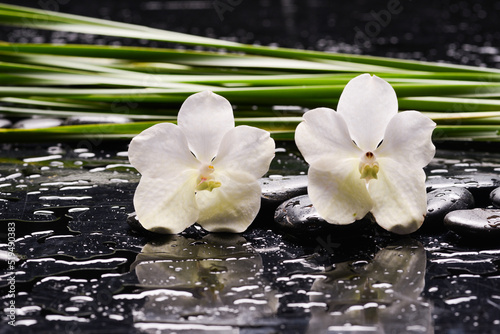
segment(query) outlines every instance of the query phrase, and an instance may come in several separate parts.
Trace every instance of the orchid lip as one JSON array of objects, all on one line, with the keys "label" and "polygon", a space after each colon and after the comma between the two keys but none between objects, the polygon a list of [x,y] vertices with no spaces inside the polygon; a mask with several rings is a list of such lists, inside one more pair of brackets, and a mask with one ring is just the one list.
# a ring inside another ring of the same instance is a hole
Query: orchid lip
[{"label": "orchid lip", "polygon": [[221,182],[217,181],[212,174],[214,173],[215,169],[213,165],[205,164],[203,164],[200,168],[200,173],[199,180],[195,189],[196,191],[200,191],[207,190],[211,192],[213,189],[218,188],[221,186]]},{"label": "orchid lip", "polygon": [[361,157],[359,165],[360,178],[365,179],[367,183],[368,182],[373,179],[377,179],[377,172],[378,174],[380,168],[375,156],[372,151],[368,151]]}]

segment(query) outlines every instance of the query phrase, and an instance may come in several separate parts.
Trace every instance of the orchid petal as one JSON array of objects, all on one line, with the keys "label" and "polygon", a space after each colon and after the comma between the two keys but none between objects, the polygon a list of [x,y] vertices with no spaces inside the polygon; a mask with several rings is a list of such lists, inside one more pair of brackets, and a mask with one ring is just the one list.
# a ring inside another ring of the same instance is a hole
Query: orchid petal
[{"label": "orchid petal", "polygon": [[268,170],[271,162],[274,156],[275,148],[274,140],[270,136],[269,132],[254,127],[244,126],[238,126],[227,132],[222,141],[216,157],[213,162],[213,164],[217,170],[237,170],[249,173],[256,178],[263,176]]},{"label": "orchid petal", "polygon": [[177,125],[170,123],[160,123],[147,129],[132,139],[129,147],[128,154],[130,163],[144,176],[160,178],[167,176],[174,176],[181,171],[188,169],[197,169],[199,163],[190,152],[186,138]]},{"label": "orchid petal", "polygon": [[353,159],[340,161],[332,167],[330,172],[317,170],[313,167],[309,168],[308,194],[314,206],[320,215],[329,223],[342,225],[349,224],[364,217],[370,210],[372,206],[372,201],[368,193],[365,180],[361,179],[358,169],[359,160]]},{"label": "orchid petal", "polygon": [[198,222],[204,229],[213,232],[228,232],[239,233],[245,231],[253,221],[259,211],[261,202],[261,188],[255,177],[246,173],[233,171],[229,172],[226,171],[222,173],[214,173],[214,177],[221,181],[221,186],[210,191],[201,191],[196,194],[198,205],[200,209],[200,214]]},{"label": "orchid petal", "polygon": [[306,112],[303,117],[304,121],[299,124],[295,133],[295,140],[298,148],[307,162],[317,170],[328,171],[338,161],[352,158],[359,157],[362,153],[356,145],[351,140],[347,126],[342,116],[333,110],[328,108],[318,108]]},{"label": "orchid petal", "polygon": [[376,151],[377,157],[389,157],[410,166],[422,168],[428,164],[434,156],[435,152],[435,147],[432,142],[431,136],[436,125],[431,119],[416,111],[407,111],[395,115],[388,124],[384,137],[384,141]]},{"label": "orchid petal", "polygon": [[380,167],[377,180],[372,180],[369,184],[368,190],[373,200],[373,206],[372,213],[380,226],[389,231],[399,234],[406,234],[414,232],[422,225],[426,213],[427,205],[427,201],[425,181],[425,174],[423,169],[410,166],[389,158],[379,158],[378,160]]},{"label": "orchid petal", "polygon": [[138,219],[142,226],[148,230],[159,233],[172,234],[181,232],[197,221],[199,212],[195,197],[195,190],[198,175],[197,171],[188,170],[175,175],[173,175],[169,178],[163,177],[150,177],[142,176],[134,196],[134,205]]},{"label": "orchid petal", "polygon": [[221,96],[208,91],[204,91],[190,96],[183,103],[178,114],[178,125],[186,136],[190,149],[198,159],[204,163],[208,163],[215,157],[223,136],[234,127],[234,119],[232,107],[228,100]]},{"label": "orchid petal", "polygon": [[385,130],[390,120],[398,111],[398,103],[396,93],[390,84],[376,76],[371,76],[367,73],[353,78],[345,87],[340,97],[337,110],[344,118],[350,133],[351,137],[363,151],[373,151],[384,137]]}]

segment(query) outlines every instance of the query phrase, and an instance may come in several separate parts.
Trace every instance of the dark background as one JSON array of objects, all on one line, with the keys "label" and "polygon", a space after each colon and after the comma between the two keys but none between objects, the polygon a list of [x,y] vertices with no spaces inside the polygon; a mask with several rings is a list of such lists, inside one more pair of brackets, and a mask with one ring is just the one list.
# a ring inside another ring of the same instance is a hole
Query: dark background
[{"label": "dark background", "polygon": [[[441,61],[478,66],[500,67],[500,1],[470,1],[448,0],[441,1],[391,0],[353,0],[349,1],[305,0],[149,0],[145,1],[87,0],[16,0],[2,2],[120,21],[193,34],[234,40],[241,42],[339,52],[356,53],[435,61]],[[2,28],[0,39],[19,42],[94,43],[159,46],[164,46],[158,42],[122,40],[57,32],[49,33],[23,29]]]}]

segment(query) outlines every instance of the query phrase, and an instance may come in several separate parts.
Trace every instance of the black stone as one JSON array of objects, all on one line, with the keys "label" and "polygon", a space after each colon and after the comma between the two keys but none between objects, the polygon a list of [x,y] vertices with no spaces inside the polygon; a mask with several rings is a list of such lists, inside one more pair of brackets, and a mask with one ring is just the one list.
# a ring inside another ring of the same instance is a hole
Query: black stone
[{"label": "black stone", "polygon": [[280,176],[272,176],[265,178],[261,178],[259,181],[262,191],[262,204],[275,207],[287,200],[307,193],[307,187],[308,179],[306,175],[286,176]]},{"label": "black stone", "polygon": [[474,208],[475,203],[473,195],[467,189],[458,187],[446,187],[448,188],[437,189],[428,193],[427,196],[427,212],[423,227],[426,228],[433,228],[442,227],[444,217],[450,212],[457,210],[470,209]]},{"label": "black stone", "polygon": [[312,203],[308,195],[303,195],[288,200],[281,204],[275,211],[274,220],[280,227],[297,232],[317,233],[324,230],[331,225],[320,216],[312,204]]},{"label": "black stone", "polygon": [[160,234],[152,232],[144,228],[140,222],[137,217],[137,214],[135,212],[128,214],[126,221],[130,228],[136,233],[140,235],[152,238],[157,238]]},{"label": "black stone", "polygon": [[500,187],[495,189],[490,193],[490,200],[494,207],[499,208],[500,208]]},{"label": "black stone", "polygon": [[62,125],[63,121],[61,119],[53,118],[32,118],[30,119],[25,119],[17,122],[12,126],[13,128],[24,129],[32,129],[45,128],[56,127]]},{"label": "black stone", "polygon": [[274,219],[278,226],[283,230],[291,234],[296,235],[303,239],[314,238],[321,234],[328,235],[332,235],[336,238],[340,238],[354,234],[359,235],[368,228],[372,228],[373,226],[370,215],[363,219],[359,220],[347,225],[339,225],[331,224],[321,217],[313,205],[308,195],[302,195],[288,200],[283,203],[275,210]]},{"label": "black stone", "polygon": [[474,197],[477,206],[484,206],[488,205],[489,194],[490,194],[492,190],[500,186],[500,174],[490,173],[474,172],[462,175],[446,176],[438,175],[428,176],[426,183],[427,191],[439,190],[443,188],[456,187],[464,188],[470,191]]},{"label": "black stone", "polygon": [[495,237],[495,238],[500,236],[500,210],[496,209],[491,209],[478,208],[470,210],[460,210],[454,211],[446,215],[444,219],[444,225],[461,236],[468,237],[489,237],[487,238]]}]

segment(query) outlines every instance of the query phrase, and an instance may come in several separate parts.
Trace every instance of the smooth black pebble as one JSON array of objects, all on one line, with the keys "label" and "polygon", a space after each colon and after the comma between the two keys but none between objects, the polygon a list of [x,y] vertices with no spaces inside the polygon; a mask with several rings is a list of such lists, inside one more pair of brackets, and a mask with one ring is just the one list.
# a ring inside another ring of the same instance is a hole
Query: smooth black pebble
[{"label": "smooth black pebble", "polygon": [[273,206],[275,207],[287,200],[307,193],[307,187],[308,179],[306,175],[297,175],[295,176],[272,176],[265,178],[261,178],[259,181],[262,191],[262,204],[266,206]]},{"label": "smooth black pebble", "polygon": [[274,219],[279,226],[291,232],[301,233],[305,232],[310,233],[317,233],[326,229],[331,225],[320,216],[312,204],[312,203],[308,195],[302,195],[288,200],[279,205],[275,212]]}]

